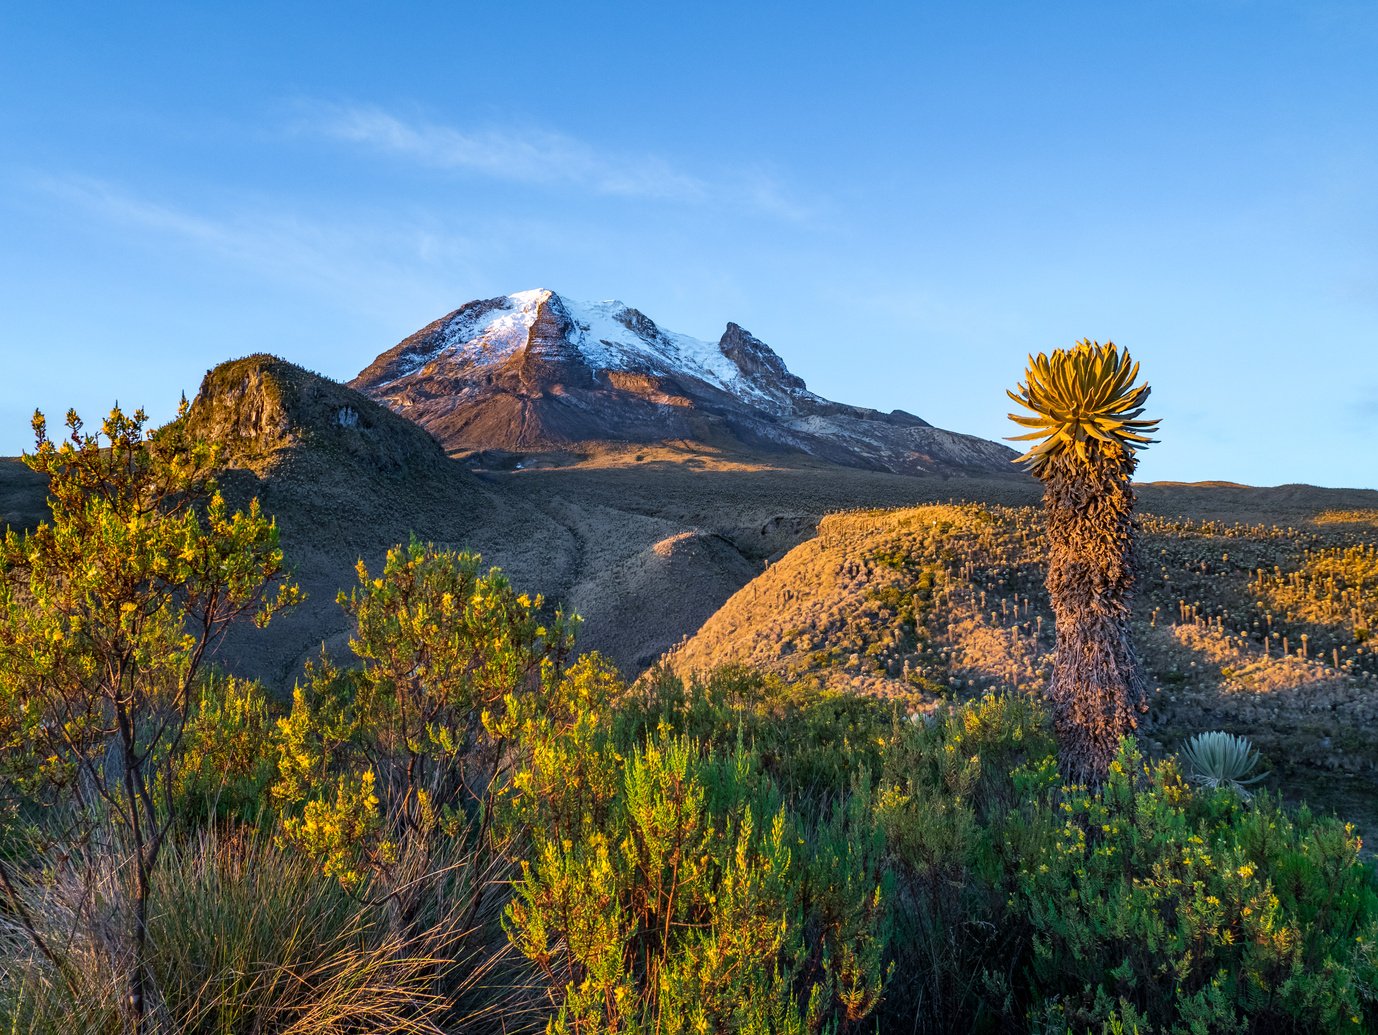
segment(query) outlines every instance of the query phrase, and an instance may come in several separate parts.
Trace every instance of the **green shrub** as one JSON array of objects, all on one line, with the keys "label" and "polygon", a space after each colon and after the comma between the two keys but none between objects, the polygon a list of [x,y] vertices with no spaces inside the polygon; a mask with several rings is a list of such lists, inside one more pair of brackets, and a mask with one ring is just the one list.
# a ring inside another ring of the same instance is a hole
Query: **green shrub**
[{"label": "green shrub", "polygon": [[1378,981],[1378,877],[1360,858],[1353,829],[1302,810],[1290,813],[1266,795],[1248,804],[1229,791],[1191,788],[1171,760],[1149,764],[1128,740],[1100,790],[1062,784],[1046,716],[1026,698],[1012,695],[969,701],[923,723],[899,724],[873,801],[894,896],[891,948],[896,966],[878,1013],[882,1028],[902,1024],[908,1030],[1182,1031],[1363,1030],[1374,1023]]},{"label": "green shrub", "polygon": [[[360,665],[343,670],[323,660],[295,690],[290,715],[279,721],[278,778],[271,792],[283,810],[283,839],[315,859],[348,890],[359,891],[372,879],[397,896],[412,897],[430,866],[429,857],[439,844],[462,837],[475,851],[486,852],[502,780],[519,745],[507,734],[525,700],[547,696],[572,648],[573,628],[558,612],[550,624],[541,620],[542,600],[517,593],[497,568],[483,573],[478,556],[438,550],[415,541],[390,550],[382,574],[373,578],[361,561],[357,567],[359,586],[337,598],[356,624],[350,646]],[[399,900],[404,915],[413,907]]]},{"label": "green shrub", "polygon": [[988,696],[900,728],[887,756],[876,807],[878,822],[885,835],[890,868],[897,887],[896,979],[889,988],[882,1015],[892,1024],[905,1024],[917,1030],[975,1030],[1016,1021],[1018,980],[1010,965],[1019,958],[1018,930],[1008,916],[1010,862],[1040,838],[1040,832],[1008,821],[1011,809],[1030,796],[1046,792],[1058,782],[1054,744],[1044,715],[1023,696]]},{"label": "green shrub", "polygon": [[553,836],[538,828],[506,919],[511,939],[546,979],[556,1012],[550,1031],[584,1033],[620,1031],[781,1033],[818,1031],[831,1018],[857,1022],[874,1010],[884,980],[884,897],[881,846],[871,827],[865,787],[813,829],[795,820],[754,753],[740,745],[733,752],[715,752],[662,726],[623,758],[609,736],[592,745],[604,772],[617,771],[609,799],[597,799],[598,814],[562,826],[583,831],[579,838]]},{"label": "green shrub", "polygon": [[214,818],[252,821],[258,817],[267,800],[267,791],[274,777],[276,760],[272,740],[276,716],[272,702],[260,684],[217,674],[205,680],[187,726],[176,766],[174,812],[184,824],[203,825]]},{"label": "green shrub", "polygon": [[805,983],[816,982],[826,991],[821,1001],[835,1003],[838,1020],[849,1026],[870,1016],[882,1000],[885,987],[894,975],[892,938],[896,920],[894,913],[895,882],[888,863],[884,833],[875,820],[875,803],[869,776],[863,773],[855,778],[852,788],[818,819],[810,820],[810,809],[794,815],[799,834],[799,865],[803,867],[799,888],[806,957],[801,971]]},{"label": "green shrub", "polygon": [[[148,433],[143,410],[127,416],[116,406],[94,434],[69,410],[66,440],[51,441],[43,415],[34,413],[35,451],[22,459],[32,471],[46,476],[49,518],[24,535],[8,528],[0,539],[0,803],[50,808],[52,815],[32,825],[34,834],[52,833],[49,848],[82,858],[88,879],[129,904],[99,919],[108,928],[121,927],[127,992],[111,1000],[126,1007],[130,1027],[141,1033],[148,1010],[148,911],[159,858],[179,820],[173,809],[179,759],[206,662],[234,624],[251,619],[261,626],[300,600],[300,589],[286,579],[276,526],[253,499],[245,510],[232,510],[210,476],[217,461],[213,447],[187,438],[184,420]],[[0,858],[1,882],[35,949],[51,961],[59,951],[41,938],[16,901],[11,877]]]},{"label": "green shrub", "polygon": [[1360,1030],[1372,1020],[1378,976],[1372,944],[1378,936],[1378,887],[1373,870],[1360,862],[1353,829],[1301,813],[1294,819],[1273,799],[1262,797],[1249,808],[1228,790],[1191,791],[1172,762],[1147,763],[1127,740],[1103,787],[1096,791],[1070,786],[1026,806],[1022,816],[1030,826],[1052,826],[1056,837],[1019,863],[1016,911],[1030,933],[1025,968],[1034,1000],[1057,1001],[1074,1029],[1108,1021],[1107,1006],[1123,1002],[1159,1031],[1268,1030]]},{"label": "green shrub", "polygon": [[787,791],[826,797],[846,792],[858,769],[877,777],[894,729],[894,716],[904,702],[885,703],[859,695],[787,682],[777,676],[731,665],[686,683],[666,669],[655,670],[643,678],[624,712],[630,722],[622,727],[623,741],[663,724],[716,750],[729,750],[740,740],[758,755],[762,767]]}]

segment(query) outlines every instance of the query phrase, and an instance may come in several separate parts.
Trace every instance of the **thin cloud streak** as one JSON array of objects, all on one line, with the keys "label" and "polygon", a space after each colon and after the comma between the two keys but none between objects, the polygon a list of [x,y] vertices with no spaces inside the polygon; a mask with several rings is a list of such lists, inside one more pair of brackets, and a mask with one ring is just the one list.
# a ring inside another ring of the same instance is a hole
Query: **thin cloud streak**
[{"label": "thin cloud streak", "polygon": [[468,172],[498,180],[535,185],[566,185],[607,196],[700,205],[705,204],[737,206],[776,218],[797,222],[809,216],[807,208],[791,198],[774,178],[756,169],[731,171],[720,180],[710,180],[682,171],[658,156],[608,154],[566,134],[541,129],[465,131],[451,126],[421,121],[407,121],[376,106],[351,106],[314,103],[303,106],[304,114],[293,127],[299,133],[356,145],[380,154],[401,158],[430,168]]},{"label": "thin cloud streak", "polygon": [[1366,387],[1358,398],[1353,399],[1347,408],[1354,419],[1351,423],[1357,428],[1361,423],[1365,430],[1371,429],[1373,421],[1378,418],[1378,385]]},{"label": "thin cloud streak", "polygon": [[563,134],[543,130],[466,132],[447,126],[421,122],[407,122],[374,106],[313,105],[312,117],[298,127],[318,135],[408,159],[434,168],[470,171],[497,179],[529,183],[568,183],[608,195],[697,202],[707,197],[708,189],[701,180],[673,169],[668,163],[653,157],[614,159],[603,157],[585,143]]},{"label": "thin cloud streak", "polygon": [[467,274],[478,251],[467,239],[444,228],[392,222],[382,227],[319,223],[281,212],[247,209],[221,217],[206,216],[136,195],[104,180],[80,176],[43,176],[30,182],[36,190],[108,224],[187,244],[213,257],[274,282],[288,281],[342,302],[356,311],[375,311],[369,301],[387,300],[381,309],[392,314],[403,299],[418,300],[434,293],[425,286],[426,274],[454,276],[457,266]]}]

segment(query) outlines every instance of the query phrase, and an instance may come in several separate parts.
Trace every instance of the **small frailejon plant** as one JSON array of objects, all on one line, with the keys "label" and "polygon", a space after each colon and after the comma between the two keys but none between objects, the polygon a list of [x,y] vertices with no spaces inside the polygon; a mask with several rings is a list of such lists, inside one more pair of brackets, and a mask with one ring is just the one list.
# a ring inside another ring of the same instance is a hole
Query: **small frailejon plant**
[{"label": "small frailejon plant", "polygon": [[1228,787],[1247,800],[1253,795],[1247,788],[1265,778],[1269,772],[1256,773],[1261,760],[1260,754],[1247,738],[1222,731],[1197,733],[1182,746],[1181,754],[1191,781],[1211,788]]}]

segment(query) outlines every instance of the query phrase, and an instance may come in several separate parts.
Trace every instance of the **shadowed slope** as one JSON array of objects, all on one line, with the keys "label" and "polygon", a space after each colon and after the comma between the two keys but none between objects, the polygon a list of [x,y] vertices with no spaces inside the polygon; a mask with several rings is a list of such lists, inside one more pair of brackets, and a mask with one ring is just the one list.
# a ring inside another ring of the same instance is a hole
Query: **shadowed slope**
[{"label": "shadowed slope", "polygon": [[7,526],[17,529],[30,529],[49,516],[46,501],[46,478],[32,471],[18,458],[0,458],[0,534]]},{"label": "shadowed slope", "polygon": [[349,388],[270,355],[257,355],[219,365],[207,374],[185,420],[192,433],[220,444],[225,469],[219,477],[227,496],[240,505],[255,494],[278,523],[283,551],[307,595],[307,603],[282,615],[266,630],[240,630],[225,646],[222,662],[245,674],[257,676],[277,687],[290,686],[305,660],[326,644],[333,650],[344,646],[346,620],[334,597],[354,581],[353,567],[360,558],[376,565],[388,547],[415,535],[452,545],[468,546],[477,529],[494,521],[495,506],[473,477],[450,461],[428,433]]}]

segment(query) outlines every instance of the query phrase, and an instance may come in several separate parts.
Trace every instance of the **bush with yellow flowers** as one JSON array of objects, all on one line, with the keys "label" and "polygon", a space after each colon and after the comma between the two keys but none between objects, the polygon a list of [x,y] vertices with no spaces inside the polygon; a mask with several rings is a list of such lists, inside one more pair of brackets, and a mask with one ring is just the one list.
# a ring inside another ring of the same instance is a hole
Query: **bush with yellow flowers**
[{"label": "bush with yellow flowers", "polygon": [[291,712],[278,722],[278,776],[271,793],[282,813],[282,839],[315,858],[351,892],[375,880],[375,892],[393,896],[408,921],[439,843],[448,842],[485,859],[495,850],[491,835],[504,779],[522,744],[511,735],[527,701],[551,697],[572,647],[573,627],[562,615],[542,618],[542,600],[517,593],[498,570],[483,571],[478,556],[437,549],[415,541],[389,551],[382,573],[374,577],[360,561],[357,586],[338,600],[356,624],[350,647],[359,664],[344,668],[323,657],[294,691]]}]

